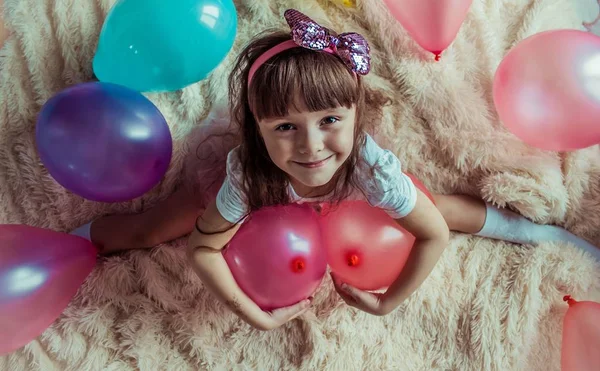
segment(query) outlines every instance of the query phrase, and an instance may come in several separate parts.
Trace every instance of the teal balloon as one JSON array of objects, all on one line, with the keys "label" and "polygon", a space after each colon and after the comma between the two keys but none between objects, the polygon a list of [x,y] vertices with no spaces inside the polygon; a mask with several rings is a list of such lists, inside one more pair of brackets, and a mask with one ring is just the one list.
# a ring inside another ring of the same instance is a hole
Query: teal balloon
[{"label": "teal balloon", "polygon": [[221,63],[233,45],[237,28],[237,13],[232,0],[119,0],[113,7],[109,13],[102,28],[97,49],[93,61],[93,70],[99,81],[117,84],[142,92],[174,91],[204,79],[211,71]]}]

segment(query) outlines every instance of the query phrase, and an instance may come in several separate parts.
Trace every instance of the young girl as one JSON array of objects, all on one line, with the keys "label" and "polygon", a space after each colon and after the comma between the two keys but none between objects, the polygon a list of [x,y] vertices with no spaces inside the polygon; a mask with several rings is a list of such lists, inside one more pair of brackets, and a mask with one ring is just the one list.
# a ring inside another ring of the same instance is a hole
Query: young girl
[{"label": "young girl", "polygon": [[[395,282],[382,294],[364,292],[333,278],[336,289],[346,303],[374,315],[388,314],[414,292],[430,273],[447,245],[450,230],[519,243],[530,244],[548,240],[569,242],[599,257],[598,251],[594,246],[559,227],[537,225],[508,210],[501,210],[470,197],[454,195],[434,195],[435,205],[420,191],[402,171],[398,158],[389,151],[380,148],[366,132],[368,125],[378,118],[379,95],[364,87],[361,76],[370,72],[369,46],[362,36],[354,33],[335,35],[295,10],[284,13],[292,32],[268,34],[251,42],[240,55],[229,79],[231,119],[239,131],[239,145],[228,153],[226,163],[226,176],[216,198],[204,205],[195,201],[198,197],[185,187],[144,214],[106,216],[77,229],[74,233],[89,239],[107,253],[136,248],[147,248],[189,234],[189,261],[209,291],[252,326],[262,330],[273,329],[296,317],[308,308],[311,299],[268,313],[261,310],[237,285],[221,253],[247,215],[263,206],[299,202],[338,202],[348,199],[362,199],[383,210],[417,238],[409,260]],[[223,141],[219,149],[234,145],[233,141]]]}]

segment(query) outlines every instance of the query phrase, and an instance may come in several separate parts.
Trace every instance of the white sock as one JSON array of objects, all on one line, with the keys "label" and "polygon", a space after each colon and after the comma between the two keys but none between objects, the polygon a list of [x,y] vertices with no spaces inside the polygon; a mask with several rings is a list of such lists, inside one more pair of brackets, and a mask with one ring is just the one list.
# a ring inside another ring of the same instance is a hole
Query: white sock
[{"label": "white sock", "polygon": [[600,261],[600,249],[592,244],[560,227],[552,225],[540,225],[533,222],[518,214],[506,209],[500,209],[486,202],[486,219],[483,227],[476,235],[489,238],[503,240],[515,243],[526,244],[535,244],[545,241],[557,241],[568,242],[591,254],[596,260]]},{"label": "white sock", "polygon": [[70,232],[69,234],[78,236],[86,239],[91,242],[90,230],[92,222],[83,225]]}]

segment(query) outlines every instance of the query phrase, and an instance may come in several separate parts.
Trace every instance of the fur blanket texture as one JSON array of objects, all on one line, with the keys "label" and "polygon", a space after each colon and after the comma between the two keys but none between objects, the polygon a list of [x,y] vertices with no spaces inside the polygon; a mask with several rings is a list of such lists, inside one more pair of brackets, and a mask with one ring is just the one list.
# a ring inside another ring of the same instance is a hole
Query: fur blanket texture
[{"label": "fur blanket texture", "polygon": [[[36,117],[42,105],[63,88],[93,79],[92,61],[103,20],[115,0],[4,0],[4,16],[11,35],[0,51],[0,223],[21,223],[66,232],[100,215],[145,211],[189,180],[185,170],[199,126],[211,124],[206,118],[227,100],[226,78],[236,54],[260,29],[286,27],[282,14],[286,8],[296,8],[337,30],[361,32],[371,43],[374,67],[366,82],[392,99],[375,136],[381,145],[395,151],[406,168],[434,192],[470,194],[512,209],[537,222],[558,224],[600,246],[600,147],[566,153],[547,152],[525,146],[499,123],[492,100],[492,82],[495,70],[507,51],[525,37],[545,30],[563,28],[584,29],[581,22],[593,20],[598,12],[595,0],[474,0],[459,35],[437,64],[419,48],[390,14],[381,0],[359,0],[355,9],[326,0],[236,0],[240,30],[231,53],[209,78],[175,93],[146,94],[166,116],[174,141],[173,161],[163,181],[145,196],[129,202],[106,204],[87,201],[69,192],[55,182],[41,164],[34,142]],[[102,258],[63,314],[38,338],[12,354],[0,358],[0,370],[117,370],[332,370],[560,370],[562,319],[567,307],[561,298],[568,293],[580,300],[598,300],[599,266],[572,246],[548,243],[537,246],[523,246],[453,233],[449,247],[425,284],[392,314],[378,318],[344,306],[327,277],[316,294],[312,309],[280,329],[268,332],[254,331],[210,296],[184,259],[185,238],[155,247]]]}]

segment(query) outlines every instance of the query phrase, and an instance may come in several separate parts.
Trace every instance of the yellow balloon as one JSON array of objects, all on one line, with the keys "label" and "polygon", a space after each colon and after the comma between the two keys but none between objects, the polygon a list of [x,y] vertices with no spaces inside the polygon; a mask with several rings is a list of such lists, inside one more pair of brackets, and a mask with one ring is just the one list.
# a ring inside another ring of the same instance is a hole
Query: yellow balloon
[{"label": "yellow balloon", "polygon": [[354,0],[336,0],[337,3],[347,7],[355,7],[356,5],[356,1]]}]

